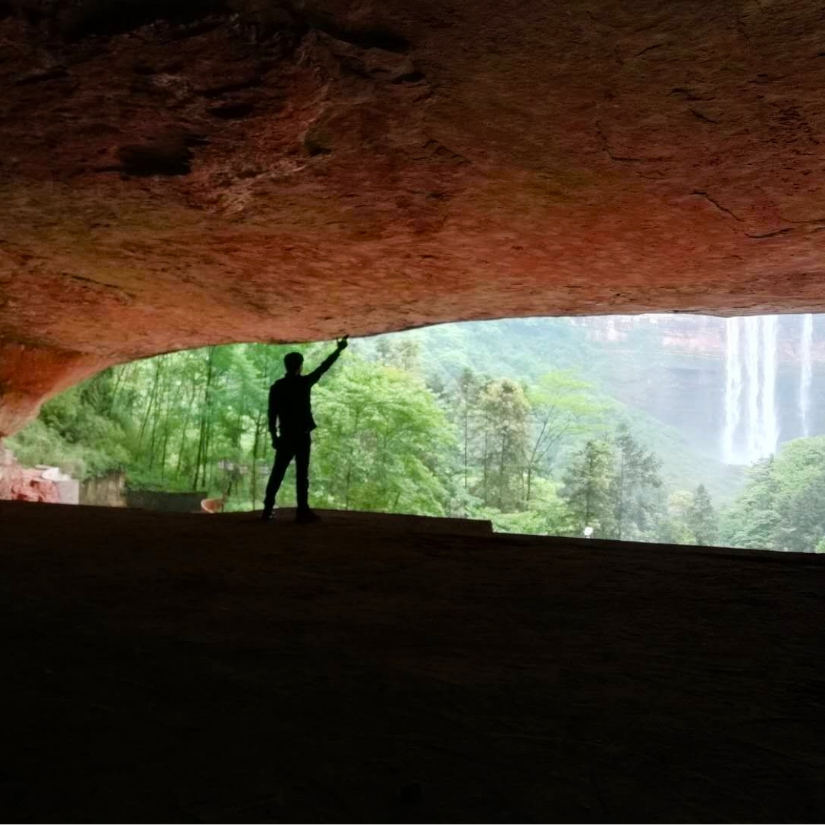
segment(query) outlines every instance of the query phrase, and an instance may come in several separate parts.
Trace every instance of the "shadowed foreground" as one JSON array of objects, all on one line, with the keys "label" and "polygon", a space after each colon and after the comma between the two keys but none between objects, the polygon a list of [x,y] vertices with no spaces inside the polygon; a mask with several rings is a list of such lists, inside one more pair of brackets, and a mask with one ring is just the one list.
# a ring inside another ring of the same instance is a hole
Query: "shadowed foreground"
[{"label": "shadowed foreground", "polygon": [[4,746],[0,752],[0,792],[6,821],[556,821],[820,821],[825,814],[825,722],[825,558],[515,537],[406,529],[391,517],[341,516],[321,525],[262,524],[247,517],[176,516],[146,512],[1,503],[0,508],[0,625],[3,638]]}]

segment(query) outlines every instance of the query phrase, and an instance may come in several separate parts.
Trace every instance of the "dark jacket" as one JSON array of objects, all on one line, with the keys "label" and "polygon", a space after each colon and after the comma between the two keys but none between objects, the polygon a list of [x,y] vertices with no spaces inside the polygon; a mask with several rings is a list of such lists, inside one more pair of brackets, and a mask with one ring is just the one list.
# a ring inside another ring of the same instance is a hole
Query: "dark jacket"
[{"label": "dark jacket", "polygon": [[341,350],[336,350],[322,362],[320,366],[307,375],[297,375],[287,374],[272,385],[269,394],[269,429],[274,438],[280,425],[280,436],[287,437],[308,433],[316,428],[311,409],[311,389],[338,359]]}]

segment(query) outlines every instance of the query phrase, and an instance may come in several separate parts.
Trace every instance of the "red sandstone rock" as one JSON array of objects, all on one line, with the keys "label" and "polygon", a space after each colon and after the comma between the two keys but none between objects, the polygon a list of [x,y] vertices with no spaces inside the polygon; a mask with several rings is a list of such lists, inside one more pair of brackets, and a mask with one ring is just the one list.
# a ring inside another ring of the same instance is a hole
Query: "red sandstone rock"
[{"label": "red sandstone rock", "polygon": [[16,460],[14,456],[11,452],[0,445],[0,500],[11,500],[14,498],[13,491],[19,488],[23,482],[23,469]]},{"label": "red sandstone rock", "polygon": [[727,3],[596,0],[585,3],[504,2],[500,0],[312,0],[292,6],[270,0],[215,2],[80,0],[52,3],[18,0],[0,21],[0,349],[13,359],[0,358],[0,435],[20,427],[44,397],[110,363],[206,343],[327,338],[345,331],[362,334],[449,320],[539,314],[672,310],[728,313],[825,309],[821,189],[825,111],[825,14],[814,0]]},{"label": "red sandstone rock", "polygon": [[53,481],[43,477],[43,471],[24,468],[17,461],[13,453],[0,445],[0,501],[5,500],[23,501],[43,503],[61,503],[61,497],[58,485]]}]

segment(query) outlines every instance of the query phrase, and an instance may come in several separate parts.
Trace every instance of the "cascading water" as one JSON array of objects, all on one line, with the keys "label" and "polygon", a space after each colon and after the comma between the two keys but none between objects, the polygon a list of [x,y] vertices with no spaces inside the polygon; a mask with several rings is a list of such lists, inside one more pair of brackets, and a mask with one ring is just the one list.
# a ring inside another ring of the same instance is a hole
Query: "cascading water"
[{"label": "cascading water", "polygon": [[740,354],[740,327],[737,318],[727,318],[726,323],[726,378],[725,401],[725,422],[723,434],[723,453],[724,461],[729,464],[737,463],[735,448],[736,444],[736,436],[740,418],[740,409],[742,385],[742,366]]},{"label": "cascading water", "polygon": [[760,381],[759,337],[760,325],[760,317],[746,317],[744,321],[746,375],[747,379],[746,392],[747,401],[746,424],[746,453],[749,463],[760,457],[760,408],[759,403]]},{"label": "cascading water", "polygon": [[729,318],[726,323],[726,366],[725,421],[723,433],[723,455],[726,463],[750,463],[776,452],[779,439],[779,429],[776,404],[778,320],[775,316]]},{"label": "cascading water", "polygon": [[810,409],[812,377],[812,361],[813,319],[812,314],[805,314],[803,318],[800,354],[800,380],[799,405],[803,434],[806,437],[810,435]]},{"label": "cascading water", "polygon": [[778,339],[778,318],[774,316],[762,316],[763,363],[763,381],[761,393],[762,408],[761,413],[761,437],[759,445],[759,456],[773,455],[777,450],[779,438],[779,430],[777,414],[776,391]]}]

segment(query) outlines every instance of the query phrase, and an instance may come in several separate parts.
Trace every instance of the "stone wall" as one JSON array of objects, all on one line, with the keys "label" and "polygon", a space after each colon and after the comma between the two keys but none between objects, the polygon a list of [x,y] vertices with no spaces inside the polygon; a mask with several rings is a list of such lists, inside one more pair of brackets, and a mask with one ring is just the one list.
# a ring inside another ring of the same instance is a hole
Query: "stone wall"
[{"label": "stone wall", "polygon": [[81,484],[80,493],[80,504],[95,506],[120,507],[126,507],[125,486],[125,474],[121,472],[113,472],[101,477],[88,479]]}]

